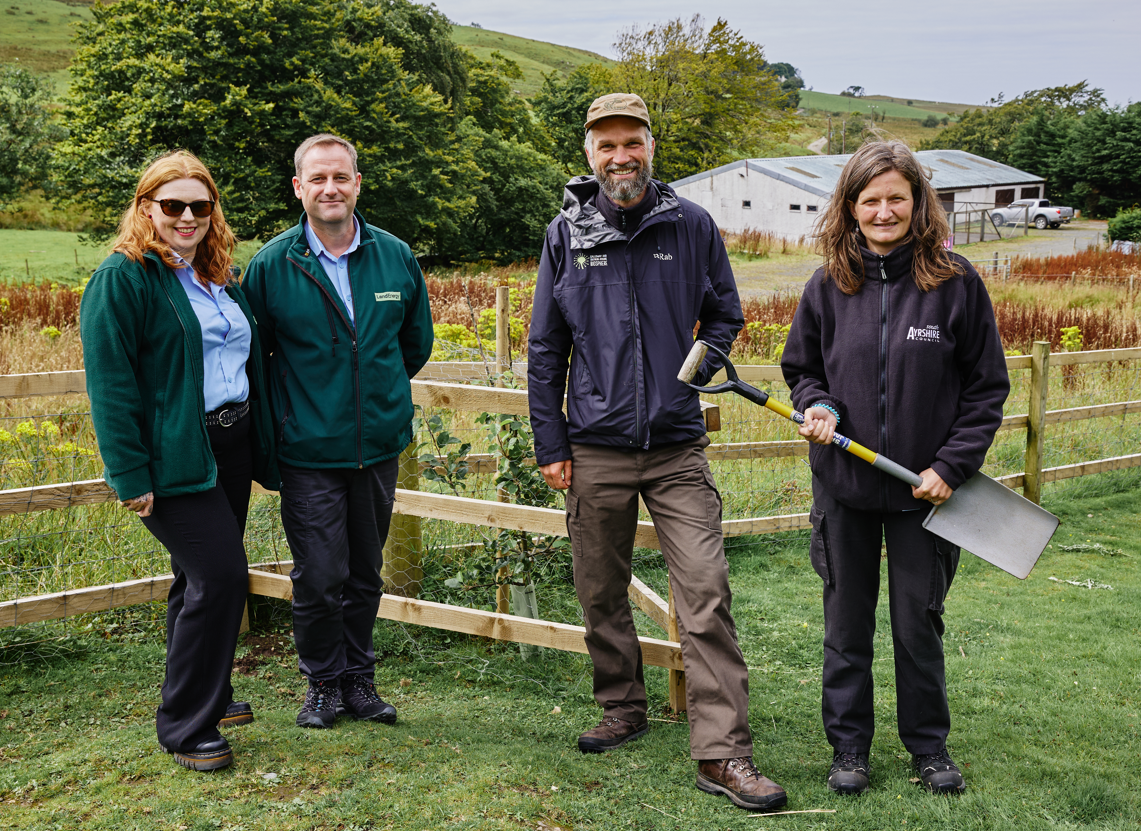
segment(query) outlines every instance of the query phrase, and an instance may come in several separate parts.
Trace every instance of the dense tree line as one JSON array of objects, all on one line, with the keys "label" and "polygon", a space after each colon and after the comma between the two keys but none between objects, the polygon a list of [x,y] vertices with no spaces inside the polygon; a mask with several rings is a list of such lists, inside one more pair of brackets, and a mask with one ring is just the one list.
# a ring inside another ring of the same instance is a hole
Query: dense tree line
[{"label": "dense tree line", "polygon": [[1110,217],[1141,202],[1141,102],[1122,107],[1109,107],[1101,90],[1084,83],[1029,91],[1009,101],[995,99],[993,109],[969,111],[956,123],[922,144],[920,149],[958,148],[1047,178],[1052,200],[1072,204],[1091,216]]},{"label": "dense tree line", "polygon": [[61,129],[51,118],[48,105],[51,95],[49,84],[22,67],[0,65],[0,209],[30,187],[42,187],[47,184],[52,146],[62,135]]},{"label": "dense tree line", "polygon": [[265,239],[296,221],[300,211],[290,185],[293,149],[308,135],[328,130],[357,144],[363,180],[360,204],[366,218],[409,241],[418,253],[440,260],[509,260],[534,256],[547,223],[559,208],[566,176],[588,172],[582,152],[582,121],[593,97],[616,89],[639,91],[650,105],[659,144],[655,175],[669,181],[728,161],[786,137],[801,80],[794,66],[766,63],[762,49],[719,20],[707,30],[699,17],[619,33],[617,64],[582,66],[564,81],[552,74],[532,104],[513,91],[512,84],[523,76],[517,64],[496,53],[484,61],[454,44],[448,19],[434,7],[405,0],[308,0],[181,0],[173,16],[169,0],[121,0],[92,7],[92,21],[79,27],[70,93],[57,120],[48,118],[47,88],[25,73],[0,78],[0,139],[14,131],[25,137],[19,154],[9,154],[0,142],[0,198],[49,183],[111,229],[131,197],[137,175],[154,156],[173,148],[189,148],[210,166],[220,186],[228,219],[241,237]]}]

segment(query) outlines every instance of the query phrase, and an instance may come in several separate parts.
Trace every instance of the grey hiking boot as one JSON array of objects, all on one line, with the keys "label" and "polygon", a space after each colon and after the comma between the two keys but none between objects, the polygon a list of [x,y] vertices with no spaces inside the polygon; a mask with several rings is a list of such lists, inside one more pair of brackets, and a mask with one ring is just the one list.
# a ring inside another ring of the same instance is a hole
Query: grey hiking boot
[{"label": "grey hiking boot", "polygon": [[298,726],[322,729],[333,727],[337,714],[337,708],[341,698],[341,690],[337,681],[331,681],[323,682],[310,679],[304,704],[297,717],[296,722]]},{"label": "grey hiking boot", "polygon": [[394,706],[382,700],[376,692],[373,681],[365,676],[357,675],[347,675],[341,679],[341,707],[344,713],[358,720],[376,721],[387,724],[394,724],[397,719],[397,712]]},{"label": "grey hiking boot", "polygon": [[828,786],[833,792],[849,795],[857,795],[862,793],[868,788],[870,767],[868,754],[861,754],[835,752],[827,780]]},{"label": "grey hiking boot", "polygon": [[966,788],[963,776],[945,748],[934,754],[923,754],[913,755],[912,760],[913,766],[924,787],[934,793],[947,793],[958,794],[963,792]]}]

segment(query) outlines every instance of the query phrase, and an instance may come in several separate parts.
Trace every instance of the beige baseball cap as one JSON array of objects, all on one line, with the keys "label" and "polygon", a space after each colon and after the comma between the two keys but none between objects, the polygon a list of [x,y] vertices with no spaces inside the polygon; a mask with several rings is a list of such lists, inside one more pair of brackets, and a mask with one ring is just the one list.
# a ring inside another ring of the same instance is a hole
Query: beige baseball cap
[{"label": "beige baseball cap", "polygon": [[642,122],[649,128],[651,124],[646,104],[641,97],[635,94],[623,93],[611,93],[595,99],[589,108],[586,121],[584,125],[584,130],[589,130],[596,123],[605,118],[613,116],[624,116],[636,119]]}]

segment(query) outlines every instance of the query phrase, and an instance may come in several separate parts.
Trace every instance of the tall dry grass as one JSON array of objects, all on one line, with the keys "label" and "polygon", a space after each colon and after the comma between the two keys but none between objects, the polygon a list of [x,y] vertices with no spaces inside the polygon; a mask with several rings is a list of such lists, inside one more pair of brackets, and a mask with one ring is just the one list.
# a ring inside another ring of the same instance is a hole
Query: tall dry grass
[{"label": "tall dry grass", "polygon": [[71,288],[28,284],[16,285],[0,284],[0,326],[21,326],[25,324],[42,327],[50,326],[62,329],[78,322],[78,314],[82,293]]},{"label": "tall dry grass", "polygon": [[771,231],[751,228],[747,228],[738,233],[721,232],[728,253],[753,258],[765,258],[774,253],[785,254],[793,254],[812,253],[814,249],[810,241],[804,237],[790,239]]},{"label": "tall dry grass", "polygon": [[1135,253],[1130,254],[1099,248],[1091,248],[1083,251],[1066,254],[1040,257],[1026,256],[1015,256],[1011,263],[1011,277],[1050,281],[1061,281],[1076,278],[1089,279],[1124,278],[1141,276],[1141,254]]},{"label": "tall dry grass", "polygon": [[1131,305],[1123,301],[1117,307],[1069,308],[1040,303],[1026,304],[1010,301],[999,301],[994,304],[996,319],[1004,347],[1008,350],[1016,350],[1021,354],[1027,354],[1035,341],[1049,341],[1053,352],[1060,347],[1063,328],[1077,326],[1081,332],[1083,350],[1094,350],[1133,347],[1141,345],[1141,323],[1133,313]]},{"label": "tall dry grass", "polygon": [[50,331],[46,333],[40,323],[30,318],[20,322],[0,327],[0,375],[83,369],[82,351],[77,324],[66,323],[55,330],[58,334]]}]

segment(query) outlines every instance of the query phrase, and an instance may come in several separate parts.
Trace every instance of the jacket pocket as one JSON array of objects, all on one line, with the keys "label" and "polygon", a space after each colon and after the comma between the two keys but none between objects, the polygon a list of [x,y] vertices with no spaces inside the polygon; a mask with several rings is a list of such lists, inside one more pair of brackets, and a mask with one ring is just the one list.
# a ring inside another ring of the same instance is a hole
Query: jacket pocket
[{"label": "jacket pocket", "polygon": [[291,408],[290,401],[287,389],[287,370],[283,369],[281,373],[281,384],[280,384],[282,403],[280,410],[281,416],[278,426],[278,444],[283,446],[285,438],[285,432],[286,426],[291,414]]},{"label": "jacket pocket", "polygon": [[722,532],[722,523],[723,503],[710,469],[707,464],[702,469],[703,476],[707,486],[705,499],[706,509],[707,527],[711,530]]},{"label": "jacket pocket", "polygon": [[811,564],[826,586],[832,587],[834,583],[827,529],[827,520],[824,512],[814,504],[809,515],[812,527],[810,546],[810,556]]},{"label": "jacket pocket", "polygon": [[581,536],[578,532],[578,515],[579,507],[577,494],[572,490],[568,489],[565,496],[566,510],[566,522],[569,536],[571,541],[573,557],[577,560],[582,554]]},{"label": "jacket pocket", "polygon": [[588,368],[585,359],[581,357],[574,361],[575,367],[571,386],[569,393],[572,397],[579,398],[585,398],[591,395],[593,391],[593,382]]},{"label": "jacket pocket", "polygon": [[938,537],[934,537],[935,554],[932,561],[932,568],[929,603],[929,609],[940,614],[944,613],[944,602],[957,569],[961,551],[960,547]]}]

